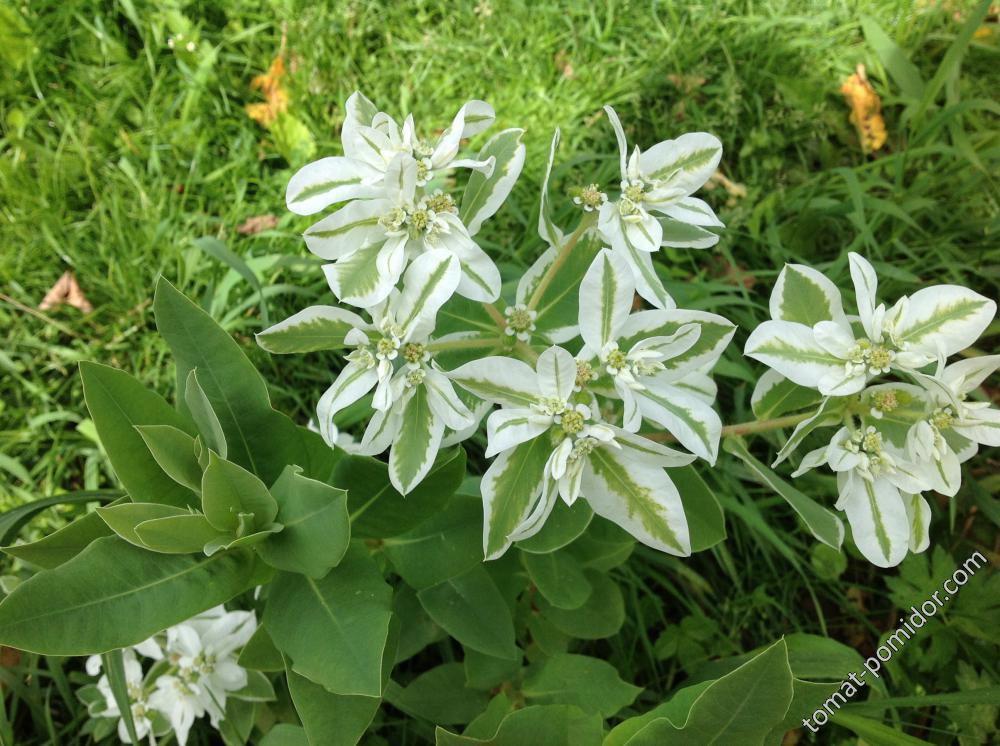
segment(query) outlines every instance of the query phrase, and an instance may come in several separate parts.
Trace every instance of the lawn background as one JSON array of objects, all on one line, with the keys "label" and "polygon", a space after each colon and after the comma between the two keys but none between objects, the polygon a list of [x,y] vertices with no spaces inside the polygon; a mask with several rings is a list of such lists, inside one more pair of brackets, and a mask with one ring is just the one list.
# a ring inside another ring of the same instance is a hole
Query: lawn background
[{"label": "lawn background", "polygon": [[[956,282],[996,298],[1000,284],[997,102],[1000,77],[996,16],[978,24],[961,60],[946,54],[979,4],[956,2],[486,2],[311,3],[299,2],[165,2],[68,0],[0,5],[0,329],[0,509],[59,492],[115,485],[84,408],[76,363],[92,359],[123,368],[166,395],[175,386],[149,302],[160,273],[201,302],[249,351],[271,385],[276,406],[304,422],[338,365],[333,355],[270,358],[251,343],[262,322],[255,288],[219,258],[219,240],[257,272],[272,318],[279,319],[325,292],[321,273],[298,237],[309,222],[284,211],[284,184],[309,155],[338,154],[343,101],[357,88],[394,116],[411,111],[422,128],[444,128],[464,100],[483,97],[497,109],[497,127],[525,126],[528,163],[507,204],[480,236],[510,279],[538,255],[537,196],[552,129],[563,129],[553,194],[599,179],[613,186],[617,167],[614,137],[600,106],[615,105],[633,142],[649,145],[687,131],[709,130],[725,143],[722,171],[746,193],[717,188],[706,195],[728,226],[718,247],[707,251],[667,250],[660,268],[679,305],[718,311],[741,326],[720,367],[720,408],[727,423],[752,419],[748,397],[761,368],[739,355],[748,330],[765,318],[769,287],[786,260],[820,266],[847,287],[846,251],[861,251],[876,265],[887,299],[929,283]],[[920,594],[978,547],[996,564],[1000,513],[995,452],[969,462],[959,497],[936,503],[931,550],[886,573],[816,545],[780,499],[746,481],[734,458],[724,455],[710,479],[727,513],[728,542],[687,562],[643,551],[619,571],[632,591],[626,630],[590,651],[612,661],[626,679],[645,686],[648,705],[708,658],[744,652],[794,630],[828,634],[866,653],[893,622],[893,608]],[[968,618],[921,642],[892,664],[891,691],[898,696],[1000,684],[997,655],[1000,591],[995,574],[983,578]],[[862,152],[839,87],[861,61],[883,101],[889,142],[875,157]],[[945,744],[956,731],[983,738],[996,723],[997,706],[899,711],[912,732]],[[270,131],[248,117],[245,106],[265,100],[250,84],[284,51],[289,110]],[[86,315],[66,306],[41,314],[34,310],[52,284],[69,268],[95,309]],[[831,479],[816,476],[796,483],[832,506],[835,490]],[[936,91],[926,108],[907,106],[915,75]],[[249,217],[276,215],[276,226],[252,236],[236,231]],[[25,534],[45,532],[71,514],[52,512]],[[418,738],[401,722],[388,726],[392,744]],[[910,60],[873,41],[872,27],[880,27]],[[980,351],[996,352],[995,322]],[[481,443],[469,453],[481,467]]]}]

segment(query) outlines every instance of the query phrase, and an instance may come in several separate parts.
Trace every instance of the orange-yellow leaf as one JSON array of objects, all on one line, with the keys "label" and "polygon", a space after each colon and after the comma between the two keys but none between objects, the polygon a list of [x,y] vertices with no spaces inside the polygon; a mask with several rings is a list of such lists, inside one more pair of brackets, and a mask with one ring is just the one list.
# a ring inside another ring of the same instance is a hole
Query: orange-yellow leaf
[{"label": "orange-yellow leaf", "polygon": [[884,119],[881,114],[881,100],[866,77],[864,64],[858,64],[856,72],[844,81],[841,91],[851,109],[849,120],[857,128],[863,151],[869,153],[878,150],[885,144],[887,137]]}]

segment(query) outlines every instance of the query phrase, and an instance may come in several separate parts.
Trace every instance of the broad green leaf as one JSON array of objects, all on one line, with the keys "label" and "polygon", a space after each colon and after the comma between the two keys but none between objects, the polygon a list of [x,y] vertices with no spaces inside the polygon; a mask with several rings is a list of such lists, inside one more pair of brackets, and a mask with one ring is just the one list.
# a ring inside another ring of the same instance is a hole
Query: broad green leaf
[{"label": "broad green leaf", "polygon": [[679,492],[688,526],[691,552],[703,551],[723,541],[727,536],[723,511],[714,493],[707,485],[693,465],[669,469],[668,474]]},{"label": "broad green leaf", "polygon": [[767,369],[757,381],[751,399],[752,411],[759,421],[774,418],[790,412],[794,412],[815,406],[820,403],[823,397],[816,390],[798,385],[787,379],[775,370]]},{"label": "broad green leaf", "polygon": [[273,726],[263,737],[260,741],[260,746],[310,746],[305,730],[300,726],[280,723]]},{"label": "broad green leaf", "polygon": [[253,635],[240,652],[238,659],[238,663],[241,667],[262,672],[274,672],[284,670],[284,663],[281,653],[275,646],[264,625],[258,625]]},{"label": "broad green leaf", "polygon": [[506,716],[492,735],[480,737],[457,735],[439,727],[435,731],[435,746],[600,746],[603,736],[603,725],[601,717],[596,713],[586,714],[577,707],[566,705],[535,705],[516,710]]},{"label": "broad green leaf", "polygon": [[682,556],[689,556],[691,549],[687,523],[679,493],[664,469],[658,466],[650,466],[623,456],[609,448],[597,448],[591,452],[583,477],[583,494],[596,513],[616,523],[642,542],[659,550]]},{"label": "broad green leaf", "polygon": [[490,691],[502,685],[504,681],[511,682],[519,679],[522,666],[522,662],[520,657],[514,660],[498,658],[484,654],[470,648],[464,648],[464,658],[462,664],[464,668],[465,684],[473,688]]},{"label": "broad green leaf", "polygon": [[833,694],[841,689],[840,681],[820,683],[800,680],[802,679],[792,677],[793,695],[784,719],[776,725],[765,739],[765,743],[779,746],[787,732],[801,729],[803,725],[803,719],[808,718],[828,700]]},{"label": "broad green leaf", "polygon": [[484,508],[484,552],[487,559],[493,559],[502,555],[511,544],[510,536],[528,516],[541,490],[545,464],[551,453],[552,448],[549,438],[544,434],[500,454],[484,475],[481,484]]},{"label": "broad green leaf", "polygon": [[816,539],[835,549],[840,549],[844,536],[844,525],[838,516],[782,479],[774,472],[752,456],[741,438],[726,438],[725,448],[743,461],[755,479],[777,492],[796,512]]},{"label": "broad green leaf", "polygon": [[403,412],[401,429],[391,448],[389,462],[389,472],[393,486],[404,496],[410,492],[430,470],[435,459],[444,429],[444,424],[432,413],[428,400],[427,387],[423,385],[414,388],[412,395],[406,404]]},{"label": "broad green leaf", "polygon": [[229,696],[249,702],[265,702],[274,701],[276,698],[275,690],[270,680],[264,673],[255,670],[247,671],[247,684],[241,689],[229,692]]},{"label": "broad green leaf", "polygon": [[495,583],[487,572],[480,564],[463,574],[449,579],[437,585],[417,592],[420,602],[431,618],[464,646],[495,657],[513,659],[517,656],[514,628],[510,610]]},{"label": "broad green leaf", "polygon": [[445,638],[446,634],[430,617],[422,607],[414,590],[404,583],[397,586],[393,601],[393,618],[400,620],[400,633],[395,662],[397,664],[407,660],[423,650],[429,645]]},{"label": "broad green leaf", "polygon": [[195,439],[187,433],[170,425],[144,425],[136,428],[149,449],[153,457],[165,473],[179,483],[191,490],[200,493],[202,470],[195,453]]},{"label": "broad green leaf", "polygon": [[119,500],[124,494],[119,490],[96,490],[65,493],[54,497],[40,499],[20,505],[0,514],[0,545],[6,545],[15,540],[20,529],[37,514],[50,507],[66,504],[84,505],[88,503],[109,503]]},{"label": "broad green leaf", "polygon": [[732,672],[714,681],[698,693],[682,722],[675,722],[664,716],[653,720],[626,742],[629,746],[658,746],[662,743],[700,745],[711,743],[760,744],[773,728],[782,721],[792,699],[793,692],[792,677],[784,640],[780,640]]},{"label": "broad green leaf", "polygon": [[524,134],[524,129],[512,128],[497,133],[482,147],[476,160],[484,161],[491,157],[495,159],[493,171],[489,178],[479,171],[474,171],[470,176],[462,198],[459,214],[470,235],[476,235],[484,221],[493,216],[503,204],[517,180],[524,164],[526,150],[521,141]]},{"label": "broad green leaf", "polygon": [[350,523],[347,507],[347,493],[324,483],[304,477],[298,467],[288,466],[270,490],[278,505],[277,520],[284,528],[256,549],[263,561],[278,569],[301,573],[317,579],[339,563],[348,547],[350,539]]},{"label": "broad green leaf", "polygon": [[385,552],[394,569],[408,585],[417,590],[427,588],[463,573],[482,562],[481,540],[482,530],[482,508],[478,500],[456,496],[441,512],[407,532],[384,540]]},{"label": "broad green leaf", "polygon": [[80,364],[80,371],[86,402],[102,444],[122,485],[134,500],[140,502],[155,502],[180,506],[197,504],[197,496],[168,476],[157,463],[135,427],[139,425],[170,425],[190,434],[194,434],[194,428],[158,395],[148,389],[127,373],[106,366],[85,362]]},{"label": "broad green leaf", "polygon": [[629,558],[637,541],[622,528],[608,520],[598,516],[590,524],[585,532],[568,547],[580,560],[585,567],[602,572],[606,572],[621,565]]},{"label": "broad green leaf", "polygon": [[351,546],[339,565],[318,581],[296,573],[281,572],[276,575],[267,600],[263,620],[275,644],[291,661],[292,670],[336,694],[378,697],[382,692],[382,664],[389,632],[392,592],[368,553],[362,546]]},{"label": "broad green leaf", "polygon": [[229,695],[225,705],[223,718],[219,724],[219,730],[224,746],[245,746],[248,742],[253,729],[256,711],[256,703]]},{"label": "broad green leaf", "polygon": [[[176,358],[179,388],[183,390],[189,371],[198,368],[198,380],[221,424],[229,451],[227,458],[248,469],[266,483],[273,483],[286,466],[293,463],[303,467],[307,476],[320,479],[328,478],[337,454],[324,444],[319,435],[295,424],[291,419],[272,409],[263,379],[233,339],[208,315],[162,278],[157,284],[154,305],[157,327]],[[193,429],[170,422],[137,422],[133,424],[173,424],[194,434]]]},{"label": "broad green leaf", "polygon": [[363,320],[354,313],[335,306],[317,305],[307,308],[257,334],[255,339],[262,348],[273,354],[303,353],[312,351],[340,349],[345,346],[344,337],[350,330],[364,325]]},{"label": "broad green leaf", "polygon": [[419,675],[404,687],[390,681],[386,689],[385,699],[396,708],[413,717],[424,719],[436,724],[464,724],[470,722],[486,708],[489,700],[488,694],[466,687],[464,667],[461,663],[445,663]]},{"label": "broad green leaf", "polygon": [[356,538],[388,538],[404,533],[435,515],[445,507],[465,477],[466,453],[459,447],[440,452],[429,473],[413,491],[404,498],[390,483],[386,463],[373,458],[353,455],[346,456],[337,463],[331,483],[348,490],[348,511],[350,515],[352,536]]},{"label": "broad green leaf", "polygon": [[220,421],[207,395],[201,385],[197,373],[197,369],[191,369],[188,374],[185,385],[184,400],[188,410],[196,424],[202,440],[206,445],[224,459],[228,457],[228,444]]},{"label": "broad green leaf", "polygon": [[381,703],[380,697],[334,694],[289,668],[285,671],[292,702],[305,730],[309,744],[322,744],[326,746],[356,746],[371,723]]},{"label": "broad green leaf", "polygon": [[222,459],[212,453],[202,478],[202,502],[205,515],[213,527],[220,531],[235,532],[241,528],[239,514],[253,514],[253,525],[257,530],[262,529],[274,521],[278,511],[278,505],[264,483],[253,474],[236,464]]},{"label": "broad green leaf", "polygon": [[543,554],[563,548],[579,537],[589,526],[594,514],[585,500],[578,500],[570,507],[563,500],[557,500],[543,527],[537,534],[526,539],[516,542],[515,546],[525,552]]},{"label": "broad green leaf", "polygon": [[600,659],[576,654],[560,654],[534,663],[526,672],[521,691],[527,700],[534,704],[562,704],[575,705],[588,713],[598,713],[605,719],[615,716],[620,710],[631,705],[642,689],[622,681],[615,667]]},{"label": "broad green leaf", "polygon": [[34,542],[4,547],[2,549],[6,554],[45,569],[50,569],[58,566],[73,558],[95,540],[113,533],[95,511],[87,514]]},{"label": "broad green leaf", "polygon": [[219,540],[220,532],[201,514],[187,514],[147,520],[135,526],[135,533],[144,546],[155,552],[178,554],[201,552],[206,544]]},{"label": "broad green leaf", "polygon": [[837,288],[825,275],[807,266],[794,264],[786,264],[779,275],[772,291],[770,299],[770,312],[772,319],[800,323],[810,327],[821,321],[831,320],[840,323],[845,321],[840,292]]},{"label": "broad green leaf", "polygon": [[539,605],[542,615],[559,630],[575,638],[588,640],[601,639],[613,636],[621,629],[625,619],[624,602],[619,586],[604,573],[588,569],[585,574],[593,589],[583,606],[570,610],[556,608],[540,598]]},{"label": "broad green leaf", "polygon": [[521,553],[521,560],[531,580],[548,602],[555,607],[565,609],[575,609],[583,605],[592,592],[592,588],[575,556],[567,552],[557,551],[545,554]]},{"label": "broad green leaf", "polygon": [[190,511],[183,509],[157,503],[123,503],[100,508],[96,511],[99,516],[112,531],[126,541],[141,548],[146,548],[142,541],[135,532],[135,527],[142,522],[165,517],[188,515]]},{"label": "broad green leaf", "polygon": [[0,605],[0,641],[4,645],[48,655],[86,655],[137,644],[153,634],[231,599],[258,582],[252,556],[245,553],[220,554],[213,557],[156,554],[133,546],[116,536],[98,539],[76,557],[57,568],[39,573],[18,586]]}]

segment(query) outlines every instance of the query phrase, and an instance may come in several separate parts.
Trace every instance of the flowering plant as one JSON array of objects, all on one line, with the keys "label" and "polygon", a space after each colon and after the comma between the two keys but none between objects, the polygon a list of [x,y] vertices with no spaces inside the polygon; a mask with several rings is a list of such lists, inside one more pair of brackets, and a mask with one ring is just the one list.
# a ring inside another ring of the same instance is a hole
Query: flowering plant
[{"label": "flowering plant", "polygon": [[[837,474],[840,497],[858,551],[883,568],[928,545],[929,490],[954,496],[961,479],[959,465],[981,445],[997,445],[1000,415],[973,393],[1000,364],[1000,355],[947,360],[972,345],[995,315],[996,303],[957,285],[923,288],[888,308],[878,303],[875,271],[860,255],[849,255],[859,314],[847,316],[837,285],[813,268],[789,264],[777,278],[767,320],[750,333],[745,354],[769,366],[751,397],[757,422],[722,426],[712,372],[738,330],[719,314],[678,308],[653,261],[662,247],[704,249],[717,243],[723,224],[696,193],[720,163],[722,144],[710,134],[694,133],[630,151],[615,110],[605,108],[619,145],[620,182],[614,190],[588,179],[563,206],[574,210],[575,225],[556,220],[548,187],[560,138],[553,136],[539,201],[540,255],[518,278],[498,266],[475,240],[484,224],[500,210],[526,162],[521,129],[503,129],[472,152],[463,144],[493,123],[494,111],[482,101],[467,102],[437,138],[427,138],[409,116],[401,125],[358,92],[347,101],[342,154],[308,164],[289,180],[287,206],[301,216],[334,209],[305,231],[305,246],[318,257],[336,303],[314,304],[257,334],[258,345],[275,355],[333,350],[341,359],[308,427],[273,409],[265,382],[233,339],[165,279],[156,285],[156,323],[176,361],[178,389],[173,406],[125,372],[88,362],[80,365],[87,408],[123,491],[117,498],[40,541],[6,547],[28,576],[0,602],[0,643],[49,655],[94,655],[86,669],[103,677],[84,691],[98,734],[151,742],[171,730],[182,745],[205,714],[227,744],[357,744],[386,703],[412,717],[451,728],[468,725],[463,735],[438,727],[437,744],[483,743],[602,742],[606,721],[633,704],[639,692],[603,660],[572,652],[573,640],[607,639],[625,623],[622,590],[609,571],[625,562],[637,544],[682,558],[725,540],[724,511],[701,475],[719,459],[720,444],[789,503],[815,538],[839,550],[846,534],[840,518],[756,459],[741,437],[795,426],[774,465],[827,426],[836,434],[800,459],[795,475],[826,465]],[[814,671],[794,668],[784,640],[681,693],[687,719],[660,707],[618,723],[608,742],[780,742],[783,731],[813,709]],[[464,443],[478,456],[484,430],[486,469],[468,473]],[[745,705],[746,691],[767,690],[770,710]],[[432,665],[414,676],[397,665],[412,659]]]}]

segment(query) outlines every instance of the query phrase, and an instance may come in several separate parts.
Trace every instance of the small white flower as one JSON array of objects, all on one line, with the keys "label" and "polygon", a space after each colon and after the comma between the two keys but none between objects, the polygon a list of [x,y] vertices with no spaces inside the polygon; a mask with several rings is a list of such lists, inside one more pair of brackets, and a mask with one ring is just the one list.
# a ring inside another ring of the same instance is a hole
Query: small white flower
[{"label": "small white flower", "polygon": [[536,330],[536,322],[538,315],[536,311],[529,309],[524,303],[518,303],[513,306],[509,306],[503,311],[507,321],[503,332],[508,336],[515,336],[519,341],[528,342]]}]

